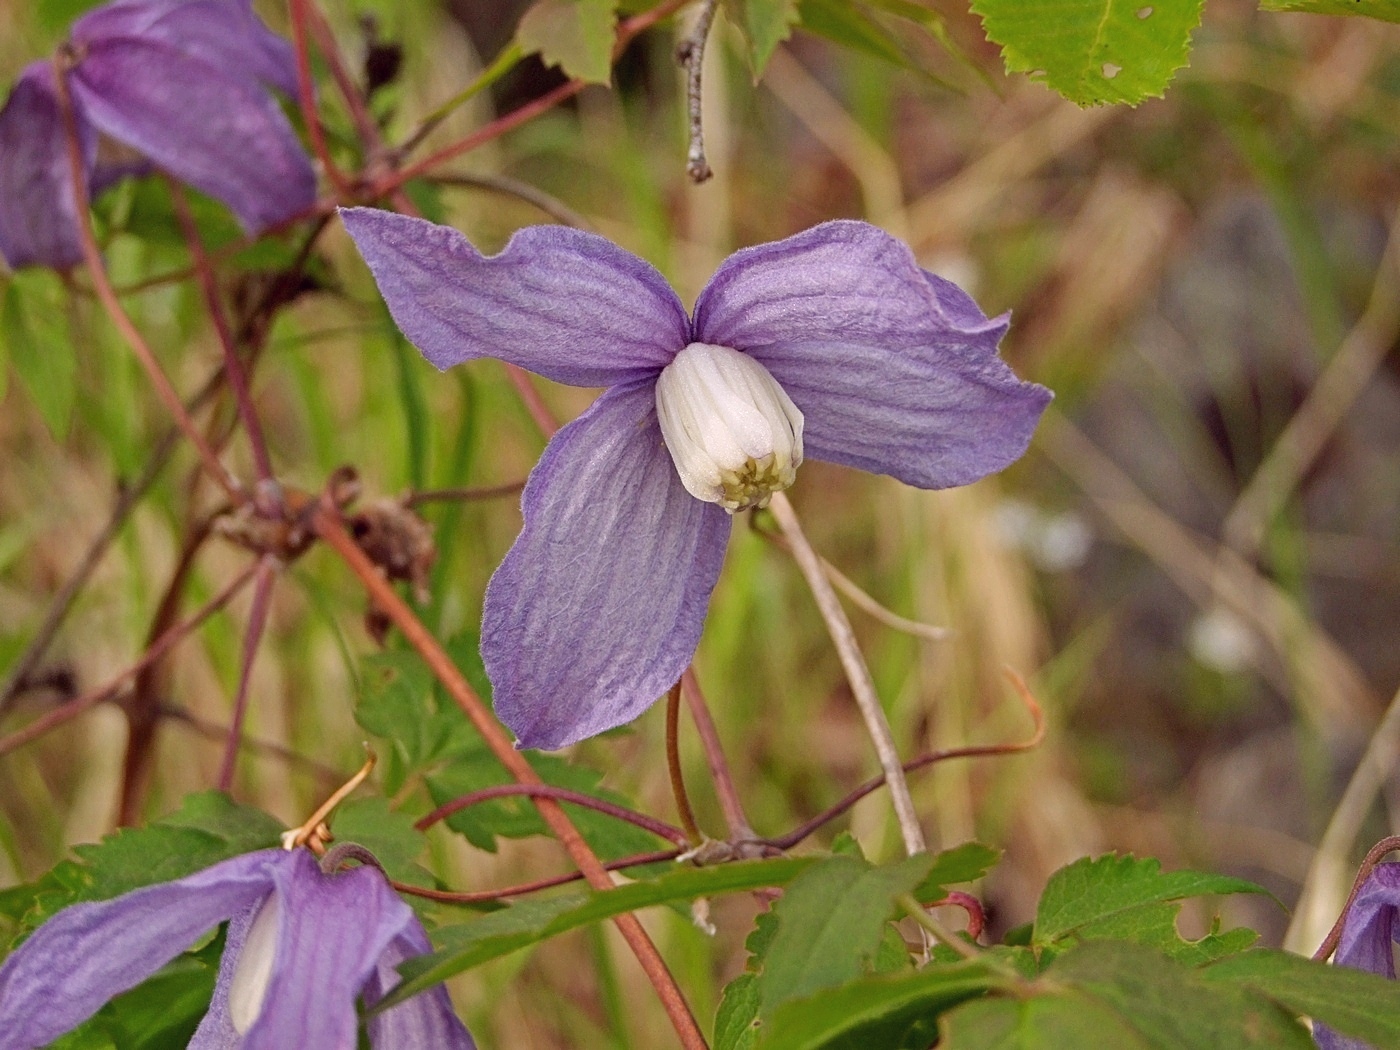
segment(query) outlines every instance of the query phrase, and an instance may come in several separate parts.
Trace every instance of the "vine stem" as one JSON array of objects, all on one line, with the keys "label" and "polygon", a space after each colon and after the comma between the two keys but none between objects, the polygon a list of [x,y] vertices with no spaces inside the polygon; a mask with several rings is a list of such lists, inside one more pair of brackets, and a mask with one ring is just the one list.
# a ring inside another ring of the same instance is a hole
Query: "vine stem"
[{"label": "vine stem", "polygon": [[241,504],[245,498],[240,486],[223,465],[189,415],[182,401],[148,345],[121,304],[112,285],[93,232],[89,212],[88,189],[84,162],[64,59],[61,54],[54,59],[55,78],[60,111],[63,122],[77,224],[83,257],[99,301],[124,338],[134,351],[161,399],[186,437],[197,451],[208,473],[224,490],[231,501]]},{"label": "vine stem", "polygon": [[126,682],[163,657],[170,649],[231,600],[254,576],[257,567],[255,563],[250,565],[202,608],[188,619],[169,628],[156,639],[136,662],[94,690],[68,701],[16,732],[0,739],[0,756],[9,753],[115,695]]},{"label": "vine stem", "polygon": [[850,623],[822,566],[821,559],[811,546],[785,493],[774,493],[769,507],[792,548],[792,553],[813,595],[838,655],[874,746],[890,792],[907,854],[912,855],[928,849],[909,790],[892,732]]},{"label": "vine stem", "polygon": [[316,156],[338,196],[345,200],[353,199],[353,188],[330,154],[315,102],[315,92],[310,66],[309,43],[309,14],[306,0],[289,0],[289,17],[293,48],[295,56],[299,107]]},{"label": "vine stem", "polygon": [[699,828],[686,790],[679,752],[679,713],[683,679],[679,679],[668,692],[666,707],[666,754],[673,795],[687,840],[686,845],[699,846],[705,839]]},{"label": "vine stem", "polygon": [[693,845],[683,830],[660,820],[584,793],[561,787],[545,784],[538,785],[517,783],[490,786],[460,796],[440,806],[415,822],[415,828],[422,831],[462,810],[487,801],[507,797],[549,798],[578,805],[634,825],[684,848]]},{"label": "vine stem", "polygon": [[[542,785],[541,778],[517,750],[441,645],[350,536],[333,507],[323,501],[313,513],[312,524],[320,538],[340,556],[362,583],[376,605],[394,623],[445,688],[513,778],[521,784]],[[613,919],[654,987],[685,1050],[706,1050],[706,1043],[690,1008],[662,957],[634,914],[628,913]],[[542,797],[531,799],[544,820],[588,882],[594,889],[607,890],[614,887],[611,877],[555,799]]]},{"label": "vine stem", "polygon": [[736,843],[755,839],[756,835],[747,818],[714,722],[693,666],[686,668],[681,680],[683,694],[702,744],[717,796],[725,819],[730,841]]}]

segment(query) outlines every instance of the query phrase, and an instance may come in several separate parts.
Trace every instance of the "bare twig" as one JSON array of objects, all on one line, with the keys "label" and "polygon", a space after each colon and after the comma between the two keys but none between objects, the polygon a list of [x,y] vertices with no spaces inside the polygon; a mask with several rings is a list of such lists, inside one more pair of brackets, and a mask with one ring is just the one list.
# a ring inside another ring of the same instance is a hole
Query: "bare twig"
[{"label": "bare twig", "polygon": [[837,652],[875,748],[889,788],[907,853],[911,855],[927,850],[924,835],[911,797],[891,730],[850,624],[823,570],[818,556],[811,546],[785,493],[779,492],[772,497],[770,508],[792,547],[793,555],[812,592]]},{"label": "bare twig", "polygon": [[218,789],[226,793],[231,790],[237,757],[242,741],[242,735],[253,666],[266,625],[270,602],[278,568],[275,558],[265,554],[258,562],[254,594],[244,638],[240,664],[239,677],[234,700],[232,720],[218,779]]},{"label": "bare twig", "polygon": [[347,201],[353,199],[353,188],[344,173],[340,171],[330,153],[315,101],[315,90],[311,75],[308,32],[310,19],[307,0],[290,0],[289,5],[291,36],[295,56],[299,107],[316,156],[339,198]]},{"label": "bare twig", "polygon": [[705,754],[710,773],[725,820],[730,843],[739,843],[756,839],[756,835],[747,818],[716,728],[693,666],[682,674],[682,689]]},{"label": "bare twig", "polygon": [[687,104],[689,139],[686,171],[691,180],[699,185],[714,175],[706,159],[703,134],[703,101],[702,68],[708,37],[720,0],[703,0],[699,13],[690,33],[685,37],[677,50],[677,60],[687,73]]},{"label": "bare twig", "polygon": [[491,786],[462,795],[438,807],[415,822],[415,827],[422,831],[464,809],[490,800],[508,797],[548,798],[581,806],[634,825],[685,848],[693,844],[683,830],[667,823],[588,794],[548,784],[521,784],[517,783]]},{"label": "bare twig", "polygon": [[0,756],[19,748],[104,701],[113,698],[127,682],[153,663],[159,660],[174,646],[230,601],[253,577],[257,566],[251,564],[193,616],[171,627],[152,643],[136,662],[97,688],[66,702],[18,731],[0,739]]},{"label": "bare twig", "polygon": [[[515,748],[450,657],[344,528],[334,507],[324,501],[315,512],[311,523],[324,542],[336,552],[361,581],[375,605],[395,624],[481,735],[499,761],[520,784],[540,785],[543,781]],[[656,947],[634,914],[628,913],[613,919],[657,992],[675,1030],[688,1050],[705,1050],[706,1043],[684,997]],[[607,890],[614,885],[606,870],[555,799],[533,798],[534,805],[592,887]]]}]

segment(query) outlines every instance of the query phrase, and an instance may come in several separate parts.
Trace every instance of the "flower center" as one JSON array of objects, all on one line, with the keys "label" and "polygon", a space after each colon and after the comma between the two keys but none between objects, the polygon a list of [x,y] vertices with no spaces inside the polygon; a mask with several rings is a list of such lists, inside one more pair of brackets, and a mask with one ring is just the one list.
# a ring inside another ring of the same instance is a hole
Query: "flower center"
[{"label": "flower center", "polygon": [[767,505],[773,493],[791,487],[802,458],[803,415],[767,369],[752,357],[728,347],[692,342],[660,374],[656,388],[657,411],[664,440],[686,491],[702,501],[718,503],[730,512]]},{"label": "flower center", "polygon": [[274,889],[261,905],[250,926],[231,978],[228,996],[229,1019],[234,1029],[241,1037],[251,1028],[260,1014],[271,977],[280,922],[279,894]]}]

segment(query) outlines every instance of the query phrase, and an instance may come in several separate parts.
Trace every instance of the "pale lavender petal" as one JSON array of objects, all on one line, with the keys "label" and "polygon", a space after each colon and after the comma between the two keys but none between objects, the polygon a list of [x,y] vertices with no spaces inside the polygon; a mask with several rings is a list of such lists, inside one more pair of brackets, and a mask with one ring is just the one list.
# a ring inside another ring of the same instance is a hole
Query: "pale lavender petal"
[{"label": "pale lavender petal", "polygon": [[[11,268],[37,264],[60,269],[82,262],[66,139],[55,89],[52,64],[45,61],[31,64],[18,79],[0,115],[0,251]],[[87,168],[91,169],[96,150],[96,136],[79,106],[75,114]]]},{"label": "pale lavender petal", "polygon": [[[1363,883],[1347,910],[1334,959],[1335,964],[1360,969],[1392,979],[1396,977],[1393,947],[1400,931],[1400,862],[1378,864]],[[1321,1050],[1368,1050],[1370,1043],[1337,1033],[1323,1024],[1314,1024],[1314,1038]]]},{"label": "pale lavender petal", "polygon": [[283,112],[268,94],[249,82],[228,77],[219,70],[164,43],[133,38],[91,42],[69,82],[96,128],[133,148],[176,177],[226,204],[252,234],[305,210],[315,201],[315,174]]},{"label": "pale lavender petal", "polygon": [[137,37],[165,44],[212,65],[233,79],[251,78],[294,97],[297,91],[294,53],[289,43],[271,31],[255,14],[251,0],[121,0],[93,10],[73,23],[70,37],[78,45],[121,37]]},{"label": "pale lavender petal", "polygon": [[0,966],[0,1050],[25,1050],[45,1044],[84,1021],[110,999],[142,982],[220,923],[265,897],[289,855],[281,850],[267,850],[235,857],[180,880],[146,887],[107,901],[75,904],[51,917]]},{"label": "pale lavender petal", "polygon": [[[379,1050],[475,1050],[475,1044],[466,1028],[454,1012],[445,986],[438,985],[382,1012],[371,1016],[367,1025],[370,1045]],[[372,1006],[401,980],[395,968],[407,959],[432,951],[427,937],[416,916],[380,957],[378,967],[365,989],[365,1006]]]},{"label": "pale lavender petal", "polygon": [[729,531],[729,516],[716,505],[696,500],[685,491],[662,441],[655,414],[654,384],[645,381],[609,391],[552,439],[530,477],[522,498],[524,529],[486,588],[481,649],[493,687],[496,712],[525,747],[558,748],[635,719],[670,688],[688,664],[697,646],[710,595],[718,576]]},{"label": "pale lavender petal", "polygon": [[414,218],[368,208],[340,209],[343,221],[368,265],[397,325],[430,362],[442,369],[467,360],[494,356],[556,381],[577,386],[611,386],[656,375],[689,340],[685,310],[663,277],[648,263],[596,235],[562,226],[528,227],[517,232],[499,255],[483,257],[458,230]]},{"label": "pale lavender petal", "polygon": [[905,244],[861,221],[828,222],[789,239],[740,251],[724,262],[696,302],[695,339],[744,351],[766,366],[805,415],[804,454],[892,476],[922,488],[941,488],[970,483],[1019,459],[1052,394],[1041,386],[1020,381],[997,355],[997,344],[1008,326],[1005,318],[988,319],[961,289],[920,269]]}]

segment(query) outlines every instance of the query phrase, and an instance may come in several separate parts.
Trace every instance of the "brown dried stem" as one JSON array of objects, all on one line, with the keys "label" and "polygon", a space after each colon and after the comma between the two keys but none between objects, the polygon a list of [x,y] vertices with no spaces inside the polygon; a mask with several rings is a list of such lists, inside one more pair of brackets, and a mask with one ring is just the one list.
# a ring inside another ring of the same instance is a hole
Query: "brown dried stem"
[{"label": "brown dried stem", "polygon": [[714,175],[706,159],[703,132],[703,99],[702,70],[707,41],[720,0],[704,0],[694,26],[678,47],[676,58],[687,74],[687,108],[689,137],[686,172],[690,179],[698,185]]}]

